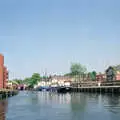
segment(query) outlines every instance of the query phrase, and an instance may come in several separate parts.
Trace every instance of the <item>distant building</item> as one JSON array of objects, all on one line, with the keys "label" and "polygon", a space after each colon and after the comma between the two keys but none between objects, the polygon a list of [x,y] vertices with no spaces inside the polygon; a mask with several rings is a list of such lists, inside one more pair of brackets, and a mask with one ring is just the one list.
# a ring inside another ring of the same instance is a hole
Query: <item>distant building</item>
[{"label": "distant building", "polygon": [[66,76],[56,75],[55,76],[51,76],[51,83],[54,84],[58,85],[59,86],[67,86],[71,84],[72,78],[70,76]]},{"label": "distant building", "polygon": [[101,82],[106,80],[106,74],[97,74],[96,76],[96,80],[98,81],[102,81]]},{"label": "distant building", "polygon": [[120,72],[117,72],[116,75],[116,80],[120,80]]},{"label": "distant building", "polygon": [[8,79],[8,70],[7,69],[4,65],[4,57],[1,53],[0,56],[0,90],[2,88],[6,88],[7,83]]},{"label": "distant building", "polygon": [[110,66],[106,71],[107,81],[120,80],[120,65],[116,66],[111,66],[113,67]]},{"label": "distant building", "polygon": [[117,66],[113,66],[115,73],[115,78],[116,80],[120,80],[120,65],[115,65]]}]

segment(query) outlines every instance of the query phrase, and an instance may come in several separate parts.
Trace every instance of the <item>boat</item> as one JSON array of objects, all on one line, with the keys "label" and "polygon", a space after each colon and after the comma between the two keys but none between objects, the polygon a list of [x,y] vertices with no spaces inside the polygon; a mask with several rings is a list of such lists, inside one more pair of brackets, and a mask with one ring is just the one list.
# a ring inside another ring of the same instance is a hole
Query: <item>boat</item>
[{"label": "boat", "polygon": [[64,93],[71,92],[71,88],[69,87],[61,86],[63,87],[58,87],[57,92],[60,93]]}]

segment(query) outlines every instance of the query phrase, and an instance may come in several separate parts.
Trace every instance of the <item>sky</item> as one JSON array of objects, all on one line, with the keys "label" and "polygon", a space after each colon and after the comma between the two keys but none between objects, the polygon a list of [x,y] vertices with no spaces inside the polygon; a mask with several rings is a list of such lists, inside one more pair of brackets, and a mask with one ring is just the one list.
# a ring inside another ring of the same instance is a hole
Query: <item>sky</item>
[{"label": "sky", "polygon": [[70,71],[70,66],[72,62],[78,62],[81,64],[86,66],[88,71],[96,70],[98,72],[103,72],[110,65],[115,65],[120,64],[120,9],[120,0],[0,0],[0,51],[5,57],[5,65],[8,67],[10,79],[30,77],[33,73],[37,72],[42,75],[46,70],[48,74],[63,74]]}]

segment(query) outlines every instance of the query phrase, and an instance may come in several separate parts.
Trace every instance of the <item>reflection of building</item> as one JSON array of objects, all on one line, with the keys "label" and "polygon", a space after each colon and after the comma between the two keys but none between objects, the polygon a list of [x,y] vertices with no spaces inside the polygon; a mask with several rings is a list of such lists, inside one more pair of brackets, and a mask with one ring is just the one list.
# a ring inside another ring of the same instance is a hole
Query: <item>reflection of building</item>
[{"label": "reflection of building", "polygon": [[8,70],[7,69],[4,65],[4,56],[0,54],[0,88],[6,88],[6,84],[8,79]]},{"label": "reflection of building", "polygon": [[5,115],[6,117],[5,113],[6,115],[7,105],[7,101],[5,99],[4,101],[0,101],[0,120],[6,120],[6,118]]}]

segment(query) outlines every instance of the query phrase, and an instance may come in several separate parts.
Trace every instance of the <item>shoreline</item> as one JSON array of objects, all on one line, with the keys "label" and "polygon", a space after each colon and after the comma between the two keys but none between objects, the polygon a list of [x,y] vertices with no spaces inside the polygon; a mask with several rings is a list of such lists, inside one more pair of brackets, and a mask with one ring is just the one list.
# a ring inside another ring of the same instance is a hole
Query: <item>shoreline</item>
[{"label": "shoreline", "polygon": [[0,89],[0,100],[5,99],[3,98],[8,98],[18,94],[20,92],[17,90],[12,90],[4,89]]}]

